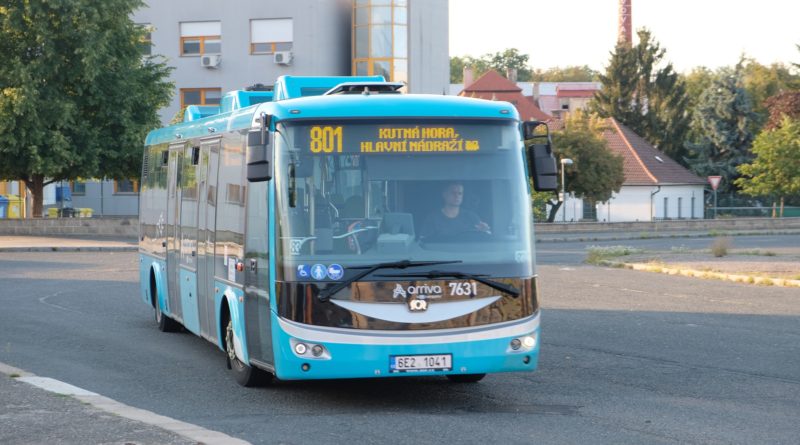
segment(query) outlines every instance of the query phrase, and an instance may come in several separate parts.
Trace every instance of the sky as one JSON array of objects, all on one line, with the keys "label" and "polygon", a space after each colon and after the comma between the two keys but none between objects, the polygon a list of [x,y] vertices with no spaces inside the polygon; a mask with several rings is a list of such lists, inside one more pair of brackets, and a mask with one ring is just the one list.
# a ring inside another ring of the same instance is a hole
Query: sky
[{"label": "sky", "polygon": [[[604,70],[616,41],[619,0],[449,0],[449,36],[450,56],[479,56],[515,47],[530,57],[529,62],[534,68],[543,69],[558,66],[587,65],[596,70]],[[666,52],[666,59],[672,62],[677,71],[686,72],[699,65],[713,68],[736,64],[742,52],[766,66],[774,62],[800,63],[800,52],[795,45],[800,43],[800,0],[759,0],[746,2],[742,0],[632,0],[632,10],[634,37],[637,29],[647,27]]]}]

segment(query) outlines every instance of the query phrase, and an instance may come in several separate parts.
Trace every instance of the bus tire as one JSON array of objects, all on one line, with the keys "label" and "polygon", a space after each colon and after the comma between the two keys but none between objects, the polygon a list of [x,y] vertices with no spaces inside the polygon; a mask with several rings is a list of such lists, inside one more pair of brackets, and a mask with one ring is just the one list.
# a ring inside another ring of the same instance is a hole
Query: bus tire
[{"label": "bus tire", "polygon": [[155,274],[151,270],[150,279],[150,293],[155,314],[155,318],[158,328],[161,332],[176,332],[181,329],[181,325],[176,321],[166,315],[161,311],[158,299],[157,287],[155,278]]},{"label": "bus tire", "polygon": [[475,383],[483,379],[487,375],[484,373],[480,374],[453,374],[445,376],[452,382],[455,383]]},{"label": "bus tire", "polygon": [[233,341],[233,324],[231,318],[228,317],[225,330],[225,351],[228,368],[232,370],[236,382],[242,386],[247,387],[253,387],[266,385],[272,381],[272,375],[265,371],[248,365],[239,360],[235,353]]}]

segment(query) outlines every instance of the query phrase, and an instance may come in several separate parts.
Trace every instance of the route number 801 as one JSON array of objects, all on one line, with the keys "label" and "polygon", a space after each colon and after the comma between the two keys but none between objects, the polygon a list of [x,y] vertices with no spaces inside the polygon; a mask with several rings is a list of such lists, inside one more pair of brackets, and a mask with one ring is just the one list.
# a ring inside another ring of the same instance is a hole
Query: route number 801
[{"label": "route number 801", "polygon": [[312,153],[331,153],[335,152],[340,153],[342,152],[342,127],[340,126],[333,127],[329,126],[319,127],[321,126],[315,126],[310,128],[310,149]]}]

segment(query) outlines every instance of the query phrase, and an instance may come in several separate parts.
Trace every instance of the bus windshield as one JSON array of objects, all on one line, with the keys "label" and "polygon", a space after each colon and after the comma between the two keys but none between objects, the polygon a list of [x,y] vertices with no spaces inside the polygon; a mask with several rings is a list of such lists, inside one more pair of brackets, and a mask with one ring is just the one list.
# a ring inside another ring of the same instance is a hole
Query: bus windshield
[{"label": "bus windshield", "polygon": [[517,122],[508,120],[418,120],[412,121],[380,121],[356,120],[280,123],[277,128],[275,177],[278,250],[278,279],[282,281],[311,281],[336,277],[310,277],[308,268],[316,264],[340,266],[344,269],[398,260],[425,261],[458,261],[454,264],[415,268],[414,272],[427,270],[454,271],[497,277],[530,277],[533,273],[532,222],[522,143]]}]

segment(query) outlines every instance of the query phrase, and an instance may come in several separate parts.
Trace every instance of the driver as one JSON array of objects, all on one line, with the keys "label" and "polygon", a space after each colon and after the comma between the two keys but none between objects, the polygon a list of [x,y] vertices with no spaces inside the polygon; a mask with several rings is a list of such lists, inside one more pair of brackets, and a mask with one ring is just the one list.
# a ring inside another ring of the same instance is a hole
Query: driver
[{"label": "driver", "polygon": [[459,182],[451,182],[446,185],[442,192],[442,196],[444,205],[440,210],[434,212],[428,216],[423,227],[421,234],[422,238],[439,237],[447,237],[466,232],[482,232],[490,234],[490,226],[481,220],[476,213],[460,208],[464,197],[464,186]]}]

